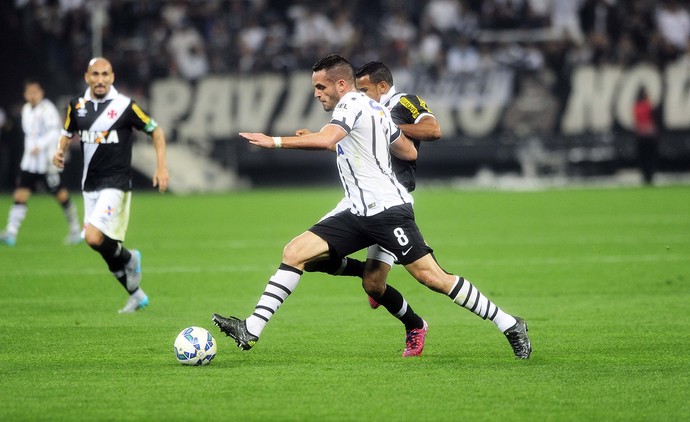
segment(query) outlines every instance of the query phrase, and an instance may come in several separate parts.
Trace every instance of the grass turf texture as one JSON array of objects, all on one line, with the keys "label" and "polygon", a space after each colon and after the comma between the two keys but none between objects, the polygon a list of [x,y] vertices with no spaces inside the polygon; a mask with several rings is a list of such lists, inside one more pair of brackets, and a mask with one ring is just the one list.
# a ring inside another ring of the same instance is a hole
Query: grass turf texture
[{"label": "grass turf texture", "polygon": [[[690,188],[680,187],[520,192],[458,191],[423,189],[415,193],[417,221],[443,267],[470,279],[503,309],[527,318],[535,352],[529,361],[516,361],[505,338],[492,325],[420,285],[397,266],[389,280],[431,325],[423,357],[402,359],[404,328],[383,309],[370,310],[358,279],[309,274],[274,318],[254,350],[242,353],[210,323],[211,312],[247,316],[280,261],[282,246],[333,207],[341,195],[338,190],[261,190],[213,196],[184,196],[135,193],[127,246],[143,250],[143,286],[151,298],[150,307],[133,315],[116,314],[127,298],[98,255],[84,245],[64,246],[60,243],[67,230],[58,207],[48,196],[33,196],[16,248],[0,247],[2,290],[0,297],[0,420],[501,420],[689,420],[690,320],[687,301],[690,296]],[[171,345],[179,331],[190,324],[208,328],[218,340],[219,353],[209,367],[183,367],[176,362]],[[4,194],[0,203],[6,211],[12,200]]]}]

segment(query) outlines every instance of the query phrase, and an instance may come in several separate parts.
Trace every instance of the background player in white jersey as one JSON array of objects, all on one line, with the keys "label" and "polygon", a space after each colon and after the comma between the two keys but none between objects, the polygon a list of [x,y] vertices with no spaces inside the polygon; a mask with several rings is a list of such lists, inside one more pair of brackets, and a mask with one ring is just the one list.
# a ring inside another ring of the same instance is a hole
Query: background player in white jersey
[{"label": "background player in white jersey", "polygon": [[356,92],[354,72],[348,61],[337,55],[330,55],[316,62],[312,69],[312,79],[315,97],[321,102],[325,111],[333,111],[331,121],[317,133],[301,136],[271,137],[261,133],[241,133],[250,143],[266,148],[335,149],[337,165],[346,196],[350,200],[351,208],[320,221],[290,242],[284,249],[280,267],[268,283],[252,314],[244,320],[213,314],[213,321],[245,351],[253,347],[270,319],[298,285],[306,263],[330,253],[343,256],[377,243],[392,255],[421,283],[435,291],[447,295],[457,304],[485,319],[489,318],[508,339],[516,357],[526,359],[532,351],[525,321],[504,312],[464,278],[445,272],[434,259],[415,222],[411,196],[395,177],[391,168],[390,151],[396,150],[398,156],[408,160],[416,159],[416,149],[393,122],[387,109],[363,94]]},{"label": "background player in white jersey", "polygon": [[151,136],[156,153],[157,165],[153,178],[153,187],[158,186],[160,192],[166,191],[169,179],[166,163],[166,143],[163,131],[133,100],[119,93],[112,84],[115,77],[110,62],[103,58],[95,58],[90,61],[84,77],[88,87],[83,96],[72,99],[69,104],[66,119],[53,161],[58,168],[64,168],[64,153],[75,134],[80,138],[84,161],[82,184],[85,213],[85,240],[89,246],[100,254],[107,264],[109,269],[130,295],[120,313],[133,312],[148,305],[150,299],[140,287],[141,277],[141,253],[137,250],[128,250],[123,245],[129,220],[132,182],[131,155],[135,129],[146,133]]},{"label": "background player in white jersey", "polygon": [[28,204],[31,194],[37,190],[39,183],[44,185],[61,206],[69,227],[69,231],[64,243],[73,244],[81,241],[81,225],[77,216],[76,207],[71,200],[69,192],[62,182],[59,172],[50,162],[52,156],[55,151],[55,141],[60,133],[60,117],[57,109],[53,103],[45,97],[44,91],[39,81],[31,79],[24,82],[24,97],[26,101],[22,109],[22,127],[24,134],[24,150],[16,189],[13,195],[14,202],[10,209],[7,226],[4,231],[0,233],[0,241],[10,246],[14,246],[20,227],[27,214]]},{"label": "background player in white jersey", "polygon": [[[352,257],[343,258],[329,255],[327,259],[309,262],[305,267],[305,271],[316,271],[343,276],[356,276],[362,278],[362,284],[369,297],[370,306],[375,309],[381,305],[404,324],[406,333],[403,357],[418,356],[423,352],[428,325],[412,308],[399,291],[385,281],[394,263],[393,256],[376,245],[369,247],[366,264]],[[374,61],[359,67],[355,73],[357,90],[390,109],[393,121],[414,144],[418,151],[421,141],[435,141],[441,138],[441,129],[435,117],[424,101],[417,96],[395,91],[392,73],[383,63]],[[407,161],[391,155],[392,167],[398,181],[411,193],[416,187],[415,173],[417,160]],[[345,197],[328,216],[349,208],[349,201]],[[310,132],[305,128],[297,131],[299,136]]]}]

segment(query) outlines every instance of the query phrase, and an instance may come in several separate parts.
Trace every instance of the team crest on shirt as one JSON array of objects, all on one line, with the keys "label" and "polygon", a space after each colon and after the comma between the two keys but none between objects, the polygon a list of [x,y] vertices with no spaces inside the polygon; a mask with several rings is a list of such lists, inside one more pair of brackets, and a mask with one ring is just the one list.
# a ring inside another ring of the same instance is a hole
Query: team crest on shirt
[{"label": "team crest on shirt", "polygon": [[87,113],[86,104],[86,100],[83,98],[79,98],[76,105],[75,106],[76,111],[77,109],[77,113],[78,117],[85,117]]}]

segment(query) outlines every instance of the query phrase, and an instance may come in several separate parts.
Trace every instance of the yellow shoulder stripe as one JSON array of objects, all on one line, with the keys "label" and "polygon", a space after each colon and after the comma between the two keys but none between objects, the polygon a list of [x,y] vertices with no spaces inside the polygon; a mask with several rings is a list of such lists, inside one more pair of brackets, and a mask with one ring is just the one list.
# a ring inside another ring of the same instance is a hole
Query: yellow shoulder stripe
[{"label": "yellow shoulder stripe", "polygon": [[135,113],[141,120],[143,123],[148,124],[151,119],[148,115],[146,115],[140,107],[135,103],[132,103],[132,108]]},{"label": "yellow shoulder stripe", "polygon": [[68,130],[69,126],[71,122],[71,104],[69,104],[68,107],[67,111],[66,118],[63,128],[65,129],[63,130]]},{"label": "yellow shoulder stripe", "polygon": [[410,102],[407,98],[404,97],[400,99],[400,104],[402,105],[411,112],[413,119],[415,119],[419,116],[420,112],[415,105]]}]

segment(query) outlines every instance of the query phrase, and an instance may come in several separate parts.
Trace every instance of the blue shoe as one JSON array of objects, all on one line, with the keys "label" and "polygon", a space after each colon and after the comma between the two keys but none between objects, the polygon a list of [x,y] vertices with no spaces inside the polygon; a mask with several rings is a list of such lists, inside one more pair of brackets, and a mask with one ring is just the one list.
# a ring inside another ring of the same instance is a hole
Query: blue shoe
[{"label": "blue shoe", "polygon": [[64,244],[67,245],[75,245],[81,243],[83,239],[82,240],[81,232],[79,231],[77,232],[70,232],[66,237],[64,240]]},{"label": "blue shoe", "polygon": [[0,243],[4,243],[8,246],[12,247],[16,245],[16,235],[13,235],[6,232],[7,231],[3,231],[1,232],[0,233]]},{"label": "blue shoe", "polygon": [[124,307],[117,312],[122,313],[132,313],[144,308],[149,305],[149,299],[142,289],[140,289],[130,296]]},{"label": "blue shoe", "polygon": [[141,265],[142,255],[139,250],[134,249],[130,251],[132,255],[130,261],[126,265],[125,270],[127,277],[127,290],[132,291],[136,290],[140,284],[142,275],[141,270]]}]

